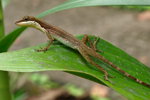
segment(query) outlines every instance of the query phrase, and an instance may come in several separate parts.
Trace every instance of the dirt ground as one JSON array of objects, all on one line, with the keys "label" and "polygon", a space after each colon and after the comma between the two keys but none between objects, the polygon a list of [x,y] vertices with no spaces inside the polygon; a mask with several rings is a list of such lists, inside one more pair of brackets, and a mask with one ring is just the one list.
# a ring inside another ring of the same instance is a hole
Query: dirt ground
[{"label": "dirt ground", "polygon": [[[111,8],[112,7],[85,7],[83,8],[77,8],[66,10],[51,14],[42,18],[45,21],[61,28],[74,35],[77,34],[89,34],[97,36],[99,36],[109,42],[123,50],[143,63],[148,66],[150,66],[150,61],[149,63],[150,57],[150,21],[141,21],[137,20],[137,16],[141,13],[137,11],[124,10]],[[14,23],[25,15],[30,15],[35,16],[43,11],[44,11],[53,7],[65,1],[66,0],[23,0],[25,1],[19,0],[11,0],[11,3],[6,6],[4,10],[5,26],[5,30],[6,34],[8,33],[16,27],[17,27]],[[29,47],[32,46],[45,42],[48,40],[46,36],[42,33],[37,30],[30,28],[29,28],[22,33],[14,43],[9,50],[9,51],[16,50]],[[76,84],[80,86],[80,85],[86,88],[91,87],[94,83],[84,79],[68,74],[61,72],[49,72],[48,74],[55,80],[63,83],[67,82],[71,82]],[[84,81],[84,85],[79,84],[77,80],[82,81]],[[63,76],[67,76],[63,79],[59,77],[63,75]]]}]

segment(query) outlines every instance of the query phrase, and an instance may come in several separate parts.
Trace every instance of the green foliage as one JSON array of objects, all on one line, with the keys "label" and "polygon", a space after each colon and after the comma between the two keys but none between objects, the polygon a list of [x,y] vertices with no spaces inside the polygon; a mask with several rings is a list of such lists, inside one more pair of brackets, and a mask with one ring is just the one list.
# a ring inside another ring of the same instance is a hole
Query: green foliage
[{"label": "green foliage", "polygon": [[70,84],[66,84],[64,87],[69,93],[70,94],[76,97],[79,97],[83,95],[85,91],[81,88],[78,88],[74,85]]},{"label": "green foliage", "polygon": [[[111,76],[115,76],[115,78],[109,79],[115,84],[113,85],[103,79],[103,74],[97,69],[84,60],[82,56],[75,50],[73,50],[64,45],[63,45],[58,42],[54,42],[46,53],[40,52],[35,52],[34,49],[39,49],[39,46],[43,47],[47,44],[46,43],[35,46],[28,48],[11,52],[5,53],[1,53],[0,56],[0,70],[6,71],[25,72],[45,71],[52,70],[58,70],[65,71],[72,74],[94,81],[101,84],[104,84],[110,87],[121,94],[130,99],[137,100],[147,100],[150,96],[150,92],[148,88],[139,84],[124,76],[112,68],[108,65],[92,57],[91,58],[93,61],[103,67]],[[98,43],[97,46],[98,49],[104,52],[105,53],[101,53],[101,55],[131,75],[149,84],[150,84],[150,80],[148,79],[150,76],[150,69],[142,64],[138,61],[127,54],[121,50],[117,48],[105,41],[101,39]],[[150,1],[146,0],[112,0],[67,0],[69,1],[63,3],[60,5],[46,11],[38,15],[37,18],[40,18],[51,13],[52,13],[63,10],[77,7],[94,6],[115,5],[149,5]],[[0,52],[4,52],[8,50],[8,49],[14,41],[22,32],[22,31],[26,29],[25,27],[18,27],[7,35],[0,39]],[[77,38],[81,39],[82,35],[81,36],[77,36]],[[91,38],[93,38],[92,35]]]},{"label": "green foliage", "polygon": [[[9,76],[7,71],[1,71],[0,69],[0,100],[11,100],[11,98],[9,86]],[[3,18],[3,12],[2,5],[2,1],[0,0],[0,38],[1,40],[4,36],[4,24],[3,21],[4,23]]]},{"label": "green foliage", "polygon": [[[72,49],[62,44],[57,41],[55,41],[49,48],[47,52],[37,52],[33,50],[35,49],[39,49],[39,47],[45,47],[47,43],[45,43],[35,46],[24,49],[0,54],[0,70],[19,72],[31,72],[40,71],[57,70],[66,71],[82,77],[88,79],[90,78],[87,76],[91,76],[90,79],[91,81],[99,80],[98,83],[102,83],[101,82],[117,91],[128,98],[138,100],[139,98],[143,100],[145,100],[150,97],[149,92],[150,94],[149,88],[146,87],[139,84],[124,76],[112,68],[108,65],[92,57],[91,58],[94,62],[98,64],[106,70],[111,76],[115,76],[115,78],[111,78],[110,80],[115,84],[113,85],[103,79],[103,73],[102,73],[96,68],[84,60],[84,59],[78,52],[78,51]],[[144,65],[121,50],[107,42],[101,39],[100,39],[97,44],[98,51],[99,50],[105,52],[100,54],[113,63],[126,72],[135,77],[149,84],[150,84],[150,80],[147,78],[150,77],[150,69]],[[82,36],[75,36],[80,39],[84,36],[80,35]],[[91,39],[93,39],[93,36],[90,36]],[[145,73],[143,74],[140,73]]]},{"label": "green foliage", "polygon": [[127,6],[121,5],[123,6],[112,6],[115,8],[127,10],[131,10],[140,11],[150,10],[150,6]]},{"label": "green foliage", "polygon": [[30,83],[31,81],[32,83],[33,84],[37,85],[37,86],[42,88],[43,89],[56,88],[59,86],[57,83],[50,81],[50,78],[48,76],[36,73],[35,73],[29,76]]}]

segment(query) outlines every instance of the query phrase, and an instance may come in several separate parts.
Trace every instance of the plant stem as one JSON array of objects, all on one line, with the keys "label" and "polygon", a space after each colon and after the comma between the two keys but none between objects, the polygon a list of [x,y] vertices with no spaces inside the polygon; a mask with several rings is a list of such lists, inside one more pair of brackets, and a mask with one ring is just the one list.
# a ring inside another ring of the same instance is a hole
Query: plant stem
[{"label": "plant stem", "polygon": [[9,86],[9,79],[8,72],[6,71],[0,71],[0,100],[11,100],[11,96]]},{"label": "plant stem", "polygon": [[0,37],[1,39],[4,35],[4,29],[3,16],[3,12],[2,5],[2,1],[0,0]]},{"label": "plant stem", "polygon": [[[9,85],[9,76],[7,71],[0,71],[0,100],[11,100],[11,97]],[[3,17],[2,2],[1,0],[0,1],[0,37],[1,39],[4,35],[4,28]]]}]

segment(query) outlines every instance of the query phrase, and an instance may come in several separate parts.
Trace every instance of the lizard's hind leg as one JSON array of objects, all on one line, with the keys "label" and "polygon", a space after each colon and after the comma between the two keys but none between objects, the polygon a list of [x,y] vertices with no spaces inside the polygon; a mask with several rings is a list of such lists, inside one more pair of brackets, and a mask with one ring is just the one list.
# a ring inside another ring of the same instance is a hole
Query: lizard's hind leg
[{"label": "lizard's hind leg", "polygon": [[87,53],[81,48],[82,49],[79,49],[80,54],[91,64],[93,65],[103,73],[104,73],[104,80],[108,81],[112,84],[113,84],[109,79],[108,77],[112,78],[112,77],[108,75],[107,70],[106,72],[103,68],[92,61]]},{"label": "lizard's hind leg", "polygon": [[90,39],[87,34],[86,34],[82,37],[81,42],[85,43],[86,41],[87,40],[89,44],[90,47],[95,51],[101,52],[100,53],[102,52],[99,50],[97,50],[96,45],[96,44],[100,38],[98,37],[95,41],[95,37],[94,40],[94,41],[93,45]]}]

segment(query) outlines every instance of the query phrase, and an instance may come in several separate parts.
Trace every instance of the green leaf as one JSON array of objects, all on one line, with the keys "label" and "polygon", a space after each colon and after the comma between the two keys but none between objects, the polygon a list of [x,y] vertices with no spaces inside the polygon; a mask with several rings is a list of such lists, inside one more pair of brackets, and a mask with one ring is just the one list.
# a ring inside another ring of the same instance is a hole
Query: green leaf
[{"label": "green leaf", "polygon": [[20,27],[22,28],[18,27],[15,29],[7,35],[1,38],[3,39],[0,39],[0,49],[1,47],[0,52],[4,52],[7,51],[12,44],[15,40],[21,33],[22,32],[27,28],[25,27]]},{"label": "green leaf", "polygon": [[65,2],[60,5],[53,8],[42,13],[37,16],[39,18],[49,14],[55,12],[67,9],[79,7],[95,6],[101,6],[116,5],[145,5],[143,6],[148,5],[150,5],[150,1],[148,0],[141,0],[143,1],[139,0],[69,0]]},{"label": "green leaf", "polygon": [[[97,6],[112,5],[150,5],[150,1],[148,0],[141,0],[143,1],[139,0],[69,0],[57,6],[42,13],[36,16],[38,18],[40,18],[49,14],[59,11],[67,9],[79,7],[92,6]],[[8,49],[15,40],[21,33],[21,32],[25,30],[25,28],[23,27],[19,27],[17,28],[8,34],[8,36],[3,37],[5,38],[0,39],[0,48],[3,48],[1,49],[0,50],[0,52],[4,52],[8,50]]]},{"label": "green leaf", "polygon": [[[137,83],[118,72],[110,66],[99,60],[93,57],[90,57],[93,61],[102,67],[108,72],[110,76],[115,76],[115,78],[110,78],[114,85],[103,79],[103,73],[101,72],[96,68],[90,64],[81,56],[77,50],[74,50],[62,44],[57,41],[55,41],[49,48],[45,53],[41,52],[37,52],[33,49],[39,49],[39,47],[45,47],[47,43],[45,43],[35,46],[24,49],[0,54],[0,70],[8,71],[21,72],[33,72],[40,71],[57,70],[66,71],[73,74],[89,79],[96,82],[101,83],[101,82],[110,87],[116,91],[120,93],[126,97],[133,100],[147,100],[150,96],[150,89],[138,83]],[[101,55],[129,74],[135,77],[140,80],[150,84],[150,68],[149,68],[142,64],[138,61],[121,50],[105,41],[101,39],[100,39],[97,44],[97,49],[102,51],[104,52],[99,54]],[[84,36],[81,35],[79,36],[75,36],[79,39],[80,39]],[[93,39],[93,36],[90,36],[91,39]]]}]

